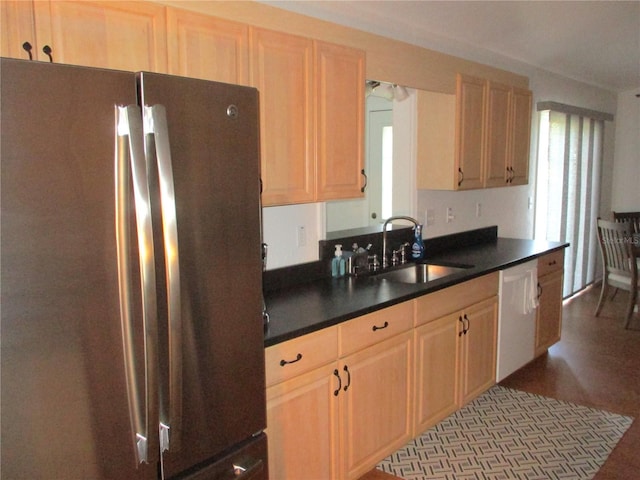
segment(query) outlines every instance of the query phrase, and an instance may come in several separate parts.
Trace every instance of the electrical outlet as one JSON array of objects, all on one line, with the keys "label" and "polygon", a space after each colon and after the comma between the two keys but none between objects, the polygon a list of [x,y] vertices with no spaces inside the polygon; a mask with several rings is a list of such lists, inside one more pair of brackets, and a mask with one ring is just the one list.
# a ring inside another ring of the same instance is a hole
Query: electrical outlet
[{"label": "electrical outlet", "polygon": [[446,212],[446,223],[451,223],[455,218],[455,216],[453,214],[452,208],[451,207],[447,207]]},{"label": "electrical outlet", "polygon": [[433,209],[426,209],[425,212],[425,224],[426,226],[430,226],[434,224],[435,222],[435,213]]},{"label": "electrical outlet", "polygon": [[306,236],[306,230],[305,226],[298,226],[296,230],[297,236],[297,245],[298,247],[302,247],[306,246],[307,241]]},{"label": "electrical outlet", "polygon": [[479,201],[477,204],[476,202],[476,217],[481,217],[482,215],[482,205]]}]

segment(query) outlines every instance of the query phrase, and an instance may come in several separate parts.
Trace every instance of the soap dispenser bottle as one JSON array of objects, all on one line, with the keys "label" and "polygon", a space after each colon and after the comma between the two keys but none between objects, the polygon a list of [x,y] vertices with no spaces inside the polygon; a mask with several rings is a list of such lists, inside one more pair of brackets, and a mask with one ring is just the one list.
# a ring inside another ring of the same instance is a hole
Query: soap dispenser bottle
[{"label": "soap dispenser bottle", "polygon": [[415,226],[414,233],[414,239],[412,244],[411,255],[413,260],[419,260],[424,257],[425,249],[424,243],[422,237],[422,225],[419,224]]},{"label": "soap dispenser bottle", "polygon": [[335,244],[335,250],[334,257],[332,260],[331,269],[332,277],[336,278],[344,275],[344,271],[345,269],[344,264],[344,260],[342,256],[342,244]]}]

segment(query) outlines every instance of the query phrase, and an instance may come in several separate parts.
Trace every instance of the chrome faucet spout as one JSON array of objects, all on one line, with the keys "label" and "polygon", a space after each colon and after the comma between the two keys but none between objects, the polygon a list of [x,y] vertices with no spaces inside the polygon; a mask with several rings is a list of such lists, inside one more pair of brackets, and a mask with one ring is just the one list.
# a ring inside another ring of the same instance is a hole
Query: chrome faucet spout
[{"label": "chrome faucet spout", "polygon": [[382,269],[387,268],[389,263],[387,256],[387,225],[392,222],[398,220],[404,220],[413,223],[414,227],[418,227],[419,224],[417,220],[411,217],[407,216],[392,216],[385,220],[383,225],[382,240]]}]

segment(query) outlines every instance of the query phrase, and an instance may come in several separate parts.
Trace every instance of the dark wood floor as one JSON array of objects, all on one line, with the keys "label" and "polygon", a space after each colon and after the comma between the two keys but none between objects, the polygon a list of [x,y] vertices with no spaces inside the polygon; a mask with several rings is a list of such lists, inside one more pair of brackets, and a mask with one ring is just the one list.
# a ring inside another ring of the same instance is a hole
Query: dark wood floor
[{"label": "dark wood floor", "polygon": [[[599,293],[599,288],[591,288],[566,303],[563,310],[562,340],[542,356],[501,382],[504,386],[629,416],[636,418],[595,478],[595,480],[625,480],[640,479],[640,315],[635,313],[628,331],[624,329],[623,311],[627,300],[627,292],[620,291],[613,302],[607,301],[598,319],[593,316]],[[395,480],[397,477],[373,470],[359,480]]]}]

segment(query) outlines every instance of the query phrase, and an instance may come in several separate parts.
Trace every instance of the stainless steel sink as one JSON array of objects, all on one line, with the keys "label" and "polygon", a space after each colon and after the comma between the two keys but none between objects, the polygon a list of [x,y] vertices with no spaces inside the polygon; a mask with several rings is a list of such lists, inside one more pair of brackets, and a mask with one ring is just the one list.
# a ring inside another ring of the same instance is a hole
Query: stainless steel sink
[{"label": "stainless steel sink", "polygon": [[425,263],[411,263],[376,275],[376,278],[383,279],[394,282],[416,284],[425,283],[457,273],[473,267],[469,265],[441,265]]}]

